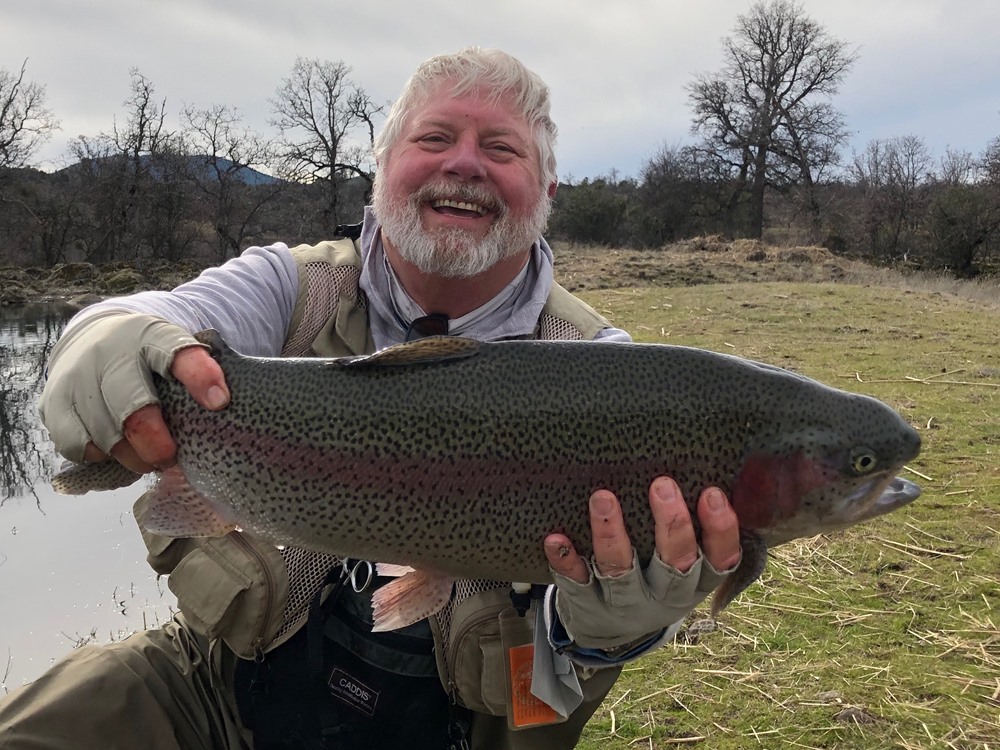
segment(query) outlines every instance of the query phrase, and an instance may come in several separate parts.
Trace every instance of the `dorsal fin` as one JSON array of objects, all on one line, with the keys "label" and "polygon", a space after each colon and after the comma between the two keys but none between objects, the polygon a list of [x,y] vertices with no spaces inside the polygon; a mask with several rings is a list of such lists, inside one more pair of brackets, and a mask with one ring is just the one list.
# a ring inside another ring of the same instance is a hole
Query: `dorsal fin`
[{"label": "dorsal fin", "polygon": [[200,343],[208,346],[212,352],[225,353],[232,352],[216,329],[205,329],[194,334],[194,338]]},{"label": "dorsal fin", "polygon": [[438,362],[469,357],[479,353],[482,342],[472,339],[460,337],[434,336],[392,346],[367,356],[333,360],[331,364],[346,367],[401,366]]}]

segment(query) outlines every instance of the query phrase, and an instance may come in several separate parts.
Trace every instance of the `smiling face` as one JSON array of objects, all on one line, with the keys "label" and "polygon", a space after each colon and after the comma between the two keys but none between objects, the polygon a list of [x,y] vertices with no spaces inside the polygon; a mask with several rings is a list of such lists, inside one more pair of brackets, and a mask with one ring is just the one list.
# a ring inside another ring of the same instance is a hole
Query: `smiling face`
[{"label": "smiling face", "polygon": [[380,163],[373,195],[374,210],[382,225],[383,241],[424,273],[450,277],[467,277],[481,274],[504,259],[526,254],[546,225],[556,184],[543,187],[536,140],[527,122],[508,96],[491,97],[482,89],[457,98],[450,95],[455,84],[447,80],[440,83],[427,98],[410,113],[397,140]]}]

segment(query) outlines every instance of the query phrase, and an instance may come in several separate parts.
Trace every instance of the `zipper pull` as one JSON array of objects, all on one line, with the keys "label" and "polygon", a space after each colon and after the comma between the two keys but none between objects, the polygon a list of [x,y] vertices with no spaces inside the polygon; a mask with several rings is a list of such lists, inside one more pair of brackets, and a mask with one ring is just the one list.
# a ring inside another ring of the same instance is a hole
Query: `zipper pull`
[{"label": "zipper pull", "polygon": [[532,585],[529,583],[519,583],[515,582],[511,584],[510,597],[512,605],[520,617],[524,617],[530,607],[532,595]]},{"label": "zipper pull", "polygon": [[449,680],[447,691],[450,700],[449,705],[449,715],[447,731],[449,744],[449,750],[471,750],[471,745],[469,739],[471,731],[471,712],[460,705],[457,698],[457,689],[454,683]]},{"label": "zipper pull", "polygon": [[254,659],[255,667],[249,683],[249,692],[251,696],[266,696],[269,692],[269,686],[268,673],[270,668],[266,660],[265,655],[261,646],[257,644],[254,649]]}]

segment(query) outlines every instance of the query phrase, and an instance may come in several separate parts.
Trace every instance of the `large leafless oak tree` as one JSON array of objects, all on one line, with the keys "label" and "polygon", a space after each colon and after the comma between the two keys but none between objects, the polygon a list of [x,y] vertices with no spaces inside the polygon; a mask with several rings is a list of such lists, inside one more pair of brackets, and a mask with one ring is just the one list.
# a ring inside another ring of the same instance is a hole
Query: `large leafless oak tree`
[{"label": "large leafless oak tree", "polygon": [[738,19],[733,34],[723,40],[724,64],[720,72],[699,75],[687,89],[694,112],[693,131],[702,137],[700,148],[725,167],[734,185],[726,208],[732,226],[739,207],[746,205],[745,233],[760,238],[763,228],[766,190],[802,186],[810,212],[817,218],[819,210],[814,185],[824,169],[837,161],[839,149],[847,137],[842,118],[830,101],[857,56],[844,42],[830,37],[821,25],[806,16],[801,6],[789,0],[758,1]]}]

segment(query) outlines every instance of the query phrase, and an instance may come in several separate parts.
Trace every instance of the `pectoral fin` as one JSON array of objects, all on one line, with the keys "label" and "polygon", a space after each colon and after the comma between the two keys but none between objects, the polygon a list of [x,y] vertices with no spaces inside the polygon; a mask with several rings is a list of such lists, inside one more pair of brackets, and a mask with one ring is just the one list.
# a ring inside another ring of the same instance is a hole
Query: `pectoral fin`
[{"label": "pectoral fin", "polygon": [[386,577],[399,578],[411,573],[415,572],[412,567],[385,563],[376,563],[376,569],[377,575]]},{"label": "pectoral fin", "polygon": [[760,577],[765,568],[767,560],[767,546],[761,537],[751,532],[743,532],[741,536],[742,558],[736,570],[731,573],[715,591],[712,601],[711,614],[713,618],[734,600],[741,593]]},{"label": "pectoral fin", "polygon": [[144,507],[144,512],[136,518],[142,528],[162,536],[173,537],[221,537],[238,528],[236,520],[229,511],[201,495],[188,482],[182,471],[176,466],[163,472],[160,479]]},{"label": "pectoral fin", "polygon": [[372,597],[373,619],[373,632],[380,632],[398,629],[422,620],[441,610],[451,598],[454,578],[422,571],[412,571],[376,590]]}]

